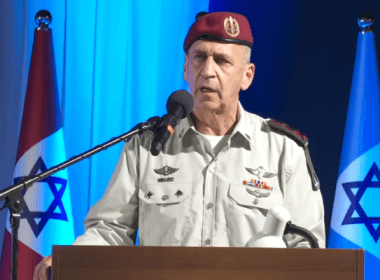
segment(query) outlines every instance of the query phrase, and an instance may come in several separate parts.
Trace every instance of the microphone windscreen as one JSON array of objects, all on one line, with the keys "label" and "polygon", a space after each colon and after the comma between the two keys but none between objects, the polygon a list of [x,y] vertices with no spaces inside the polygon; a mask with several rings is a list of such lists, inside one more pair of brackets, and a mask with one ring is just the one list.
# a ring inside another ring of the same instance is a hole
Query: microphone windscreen
[{"label": "microphone windscreen", "polygon": [[174,114],[174,110],[178,105],[182,107],[184,112],[182,116],[182,119],[188,116],[191,112],[193,110],[194,102],[192,95],[187,91],[185,90],[177,90],[170,95],[168,99],[166,107],[167,107],[167,111],[172,114]]}]

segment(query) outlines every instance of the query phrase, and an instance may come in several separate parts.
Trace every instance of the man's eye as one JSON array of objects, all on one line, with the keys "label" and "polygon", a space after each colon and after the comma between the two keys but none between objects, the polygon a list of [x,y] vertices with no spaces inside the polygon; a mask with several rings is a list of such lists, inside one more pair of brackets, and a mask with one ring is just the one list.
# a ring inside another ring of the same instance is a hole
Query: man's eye
[{"label": "man's eye", "polygon": [[228,63],[228,61],[227,60],[223,58],[216,59],[216,62],[219,63]]},{"label": "man's eye", "polygon": [[205,56],[199,54],[195,55],[195,59],[199,61],[201,61],[205,58],[203,57]]}]

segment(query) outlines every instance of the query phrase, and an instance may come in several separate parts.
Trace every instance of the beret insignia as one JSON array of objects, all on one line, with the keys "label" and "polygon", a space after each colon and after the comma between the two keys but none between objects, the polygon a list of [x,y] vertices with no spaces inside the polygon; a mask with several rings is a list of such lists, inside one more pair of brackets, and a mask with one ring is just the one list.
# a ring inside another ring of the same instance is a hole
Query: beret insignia
[{"label": "beret insignia", "polygon": [[231,16],[230,16],[226,18],[225,17],[224,24],[224,28],[227,34],[232,37],[237,37],[240,33],[240,28],[237,20]]},{"label": "beret insignia", "polygon": [[247,18],[241,14],[229,12],[215,12],[211,13],[201,12],[196,15],[196,20],[189,29],[183,45],[184,50],[187,54],[194,41],[201,40],[212,41],[222,43],[229,43],[243,45],[253,48],[253,38],[250,25]]}]

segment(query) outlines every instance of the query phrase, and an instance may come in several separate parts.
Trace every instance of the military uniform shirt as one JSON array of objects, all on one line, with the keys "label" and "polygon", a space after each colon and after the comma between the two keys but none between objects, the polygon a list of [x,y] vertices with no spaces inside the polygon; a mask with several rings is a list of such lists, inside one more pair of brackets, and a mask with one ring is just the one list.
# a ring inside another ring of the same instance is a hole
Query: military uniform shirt
[{"label": "military uniform shirt", "polygon": [[[73,245],[134,245],[137,227],[139,229],[139,242],[141,246],[229,246],[233,247],[246,246],[248,241],[262,229],[269,209],[277,205],[285,207],[290,213],[291,222],[312,232],[316,237],[321,248],[325,247],[324,208],[320,191],[313,191],[303,148],[287,136],[273,131],[267,125],[268,121],[256,115],[246,112],[239,102],[240,118],[232,133],[215,155],[209,142],[196,131],[190,117],[181,120],[161,153],[157,156],[151,156],[150,147],[153,136],[150,132],[135,136],[125,144],[115,169],[103,198],[90,209],[85,221],[85,234],[77,238]],[[290,247],[308,246],[308,242],[300,236],[287,234],[286,238]],[[265,176],[259,170],[267,172]]]}]

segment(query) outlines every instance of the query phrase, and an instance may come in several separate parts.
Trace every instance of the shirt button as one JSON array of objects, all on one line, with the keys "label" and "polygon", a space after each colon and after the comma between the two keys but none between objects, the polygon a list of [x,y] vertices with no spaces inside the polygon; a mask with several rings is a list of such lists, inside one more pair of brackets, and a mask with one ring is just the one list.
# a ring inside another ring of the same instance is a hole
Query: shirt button
[{"label": "shirt button", "polygon": [[205,244],[209,245],[211,243],[210,239],[207,239],[205,242]]},{"label": "shirt button", "polygon": [[183,128],[180,133],[179,136],[179,138],[183,138],[182,137],[184,133],[184,128]]},{"label": "shirt button", "polygon": [[208,203],[206,207],[207,209],[211,209],[213,206],[213,204],[212,203]]},{"label": "shirt button", "polygon": [[258,198],[257,200],[256,198],[253,202],[254,205],[257,205],[259,202]]}]

